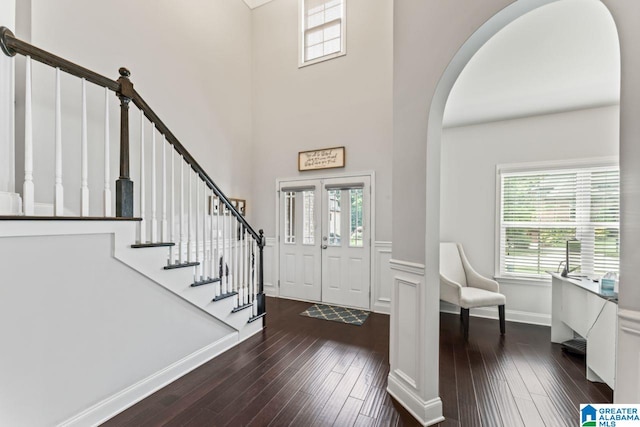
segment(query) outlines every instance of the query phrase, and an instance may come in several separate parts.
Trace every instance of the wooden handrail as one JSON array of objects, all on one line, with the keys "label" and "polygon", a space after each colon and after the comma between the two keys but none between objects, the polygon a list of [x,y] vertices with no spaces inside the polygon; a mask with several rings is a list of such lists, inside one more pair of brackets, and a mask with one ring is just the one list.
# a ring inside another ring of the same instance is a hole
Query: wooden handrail
[{"label": "wooden handrail", "polygon": [[32,59],[55,68],[59,68],[63,71],[96,84],[100,86],[105,87],[115,92],[119,90],[119,84],[115,81],[90,70],[36,47],[15,37],[13,33],[6,27],[0,27],[0,46],[5,54],[9,56],[14,56],[18,54],[25,56],[30,56]]},{"label": "wooden handrail", "polygon": [[[6,27],[0,27],[0,49],[8,56],[19,54],[30,57],[39,62],[51,66],[115,92],[121,100],[122,114],[121,146],[120,181],[128,181],[131,187],[124,185],[120,187],[125,193],[123,197],[133,196],[132,184],[129,179],[128,118],[125,111],[128,107],[129,100],[133,102],[155,126],[158,130],[199,176],[227,207],[238,221],[243,224],[261,248],[266,244],[263,236],[256,232],[209,176],[177,138],[133,87],[129,79],[130,72],[122,67],[120,71],[121,77],[116,81],[62,58],[19,39]],[[131,206],[121,207],[121,211],[130,212],[132,217],[132,203]],[[120,198],[116,197],[116,203],[121,202]]]}]

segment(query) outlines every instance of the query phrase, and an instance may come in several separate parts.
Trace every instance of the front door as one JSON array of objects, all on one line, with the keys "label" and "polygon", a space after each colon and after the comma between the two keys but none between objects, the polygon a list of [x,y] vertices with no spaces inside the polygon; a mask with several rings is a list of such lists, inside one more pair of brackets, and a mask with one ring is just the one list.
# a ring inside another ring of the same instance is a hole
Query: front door
[{"label": "front door", "polygon": [[279,248],[280,252],[280,295],[284,297],[368,309],[370,298],[370,184],[370,176],[285,182],[281,183],[279,192],[280,220]]}]

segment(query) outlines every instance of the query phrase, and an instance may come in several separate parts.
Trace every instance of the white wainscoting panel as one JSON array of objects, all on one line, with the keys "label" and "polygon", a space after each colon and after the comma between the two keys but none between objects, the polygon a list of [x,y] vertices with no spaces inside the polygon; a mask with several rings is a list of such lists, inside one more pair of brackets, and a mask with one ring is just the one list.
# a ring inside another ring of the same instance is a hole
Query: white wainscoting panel
[{"label": "white wainscoting panel", "polygon": [[267,296],[279,296],[278,279],[275,275],[277,271],[276,265],[278,261],[277,256],[278,247],[276,238],[272,237],[266,237],[266,242],[263,255],[264,257],[264,291]]},{"label": "white wainscoting panel", "polygon": [[618,309],[618,341],[616,363],[616,387],[614,391],[614,403],[636,403],[640,402],[640,311],[625,309]]},{"label": "white wainscoting panel", "polygon": [[437,374],[438,354],[438,347],[426,344],[438,341],[438,329],[426,328],[427,322],[438,322],[437,293],[439,289],[434,277],[427,283],[424,265],[411,262],[391,259],[389,263],[392,270],[392,288],[390,330],[390,370],[387,391],[397,400],[423,425],[432,425],[444,420],[442,413],[442,404],[438,394]]},{"label": "white wainscoting panel", "polygon": [[374,252],[372,286],[372,293],[371,310],[377,313],[390,314],[391,304],[391,293],[393,278],[390,264],[391,256],[391,249],[392,243],[385,241],[375,241]]}]

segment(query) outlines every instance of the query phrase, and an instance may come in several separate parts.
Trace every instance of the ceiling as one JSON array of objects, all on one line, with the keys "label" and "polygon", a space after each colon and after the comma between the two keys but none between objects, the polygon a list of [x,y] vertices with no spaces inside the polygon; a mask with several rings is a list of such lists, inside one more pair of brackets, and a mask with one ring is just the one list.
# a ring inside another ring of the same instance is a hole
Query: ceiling
[{"label": "ceiling", "polygon": [[504,28],[486,43],[472,58],[460,75],[451,92],[445,109],[444,126],[449,127],[585,108],[619,104],[620,76],[620,54],[616,27],[610,13],[599,0],[562,0],[539,8],[521,17]]}]

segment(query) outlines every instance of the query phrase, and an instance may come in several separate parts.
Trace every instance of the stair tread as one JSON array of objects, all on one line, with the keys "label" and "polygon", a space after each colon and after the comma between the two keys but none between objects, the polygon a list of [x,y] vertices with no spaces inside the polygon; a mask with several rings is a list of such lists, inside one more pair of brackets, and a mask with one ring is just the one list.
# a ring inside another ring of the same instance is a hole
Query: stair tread
[{"label": "stair tread", "polygon": [[235,313],[241,311],[245,309],[253,306],[253,304],[251,303],[247,303],[249,304],[246,304],[236,307],[232,310],[232,313]]},{"label": "stair tread", "polygon": [[197,281],[192,284],[191,283],[191,287],[195,287],[218,282],[222,279],[218,278],[209,278],[203,280]]},{"label": "stair tread", "polygon": [[176,264],[172,264],[162,267],[166,270],[181,268],[195,266],[197,266],[201,263],[197,262],[186,262],[188,263]]},{"label": "stair tread", "polygon": [[131,248],[142,248],[161,247],[166,247],[175,246],[175,243],[171,242],[159,242],[157,243],[141,243],[133,244],[132,243]]},{"label": "stair tread", "polygon": [[251,317],[247,322],[247,323],[251,323],[261,318],[266,316],[266,311],[265,313],[259,314]]},{"label": "stair tread", "polygon": [[224,294],[222,294],[214,298],[212,301],[213,302],[219,301],[236,295],[239,293],[235,292],[231,292]]}]

